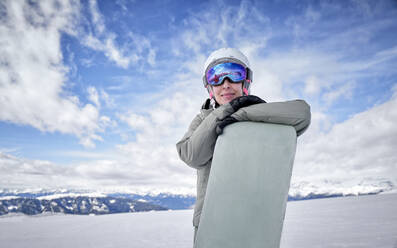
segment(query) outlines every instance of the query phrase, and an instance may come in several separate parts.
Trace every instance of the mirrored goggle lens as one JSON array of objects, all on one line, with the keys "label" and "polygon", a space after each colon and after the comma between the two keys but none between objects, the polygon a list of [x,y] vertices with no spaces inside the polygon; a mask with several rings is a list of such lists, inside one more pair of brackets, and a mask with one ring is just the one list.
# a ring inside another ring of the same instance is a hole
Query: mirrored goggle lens
[{"label": "mirrored goggle lens", "polygon": [[235,63],[221,63],[223,64],[218,64],[213,67],[207,71],[206,76],[207,82],[211,85],[219,85],[223,83],[223,81],[226,77],[228,78],[233,82],[237,83],[242,81],[247,78],[246,77],[246,68],[243,66],[239,64]]}]

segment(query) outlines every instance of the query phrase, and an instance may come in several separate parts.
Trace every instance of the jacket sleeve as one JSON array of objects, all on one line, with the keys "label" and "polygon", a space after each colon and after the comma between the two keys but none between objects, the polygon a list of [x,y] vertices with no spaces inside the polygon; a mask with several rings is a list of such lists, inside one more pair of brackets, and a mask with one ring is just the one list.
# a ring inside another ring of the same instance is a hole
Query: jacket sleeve
[{"label": "jacket sleeve", "polygon": [[265,103],[257,104],[242,108],[237,111],[233,114],[231,116],[235,118],[239,121],[252,121],[272,123],[279,124],[290,125],[294,127],[297,133],[297,136],[301,135],[308,127],[310,123],[311,119],[310,106],[303,100],[294,100],[292,101],[281,102]]},{"label": "jacket sleeve", "polygon": [[179,156],[186,164],[192,167],[197,169],[206,165],[209,160],[212,159],[214,149],[217,137],[216,128],[218,122],[233,113],[234,111],[230,104],[226,104],[217,108],[210,113],[206,116],[202,114],[197,115],[193,120],[189,127],[188,131],[183,137],[176,145]]}]

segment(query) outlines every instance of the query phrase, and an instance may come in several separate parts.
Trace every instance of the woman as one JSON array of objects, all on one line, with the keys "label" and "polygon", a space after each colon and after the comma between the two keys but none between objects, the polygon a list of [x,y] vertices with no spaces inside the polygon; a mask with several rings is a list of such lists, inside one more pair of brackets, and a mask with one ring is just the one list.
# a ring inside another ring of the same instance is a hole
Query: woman
[{"label": "woman", "polygon": [[180,158],[189,166],[197,169],[197,197],[194,211],[193,224],[195,228],[194,240],[198,228],[209,176],[211,168],[212,158],[217,137],[222,133],[224,127],[232,123],[239,121],[251,121],[272,123],[290,125],[294,127],[298,136],[306,130],[310,123],[310,108],[308,104],[302,100],[268,103],[256,96],[250,95],[250,85],[252,82],[252,72],[250,68],[249,62],[245,55],[238,50],[233,48],[221,48],[211,54],[205,63],[203,81],[206,88],[209,94],[210,98],[205,101],[200,112],[193,120],[190,125],[188,130],[181,140],[176,145]]}]

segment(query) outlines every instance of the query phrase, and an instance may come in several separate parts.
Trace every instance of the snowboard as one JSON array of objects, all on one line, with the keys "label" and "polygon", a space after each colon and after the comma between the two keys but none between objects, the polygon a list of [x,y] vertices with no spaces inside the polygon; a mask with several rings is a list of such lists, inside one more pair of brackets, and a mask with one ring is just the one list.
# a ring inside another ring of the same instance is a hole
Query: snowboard
[{"label": "snowboard", "polygon": [[236,248],[264,247],[275,248],[280,246],[280,242],[296,147],[296,131],[292,126],[254,122],[237,122],[226,127],[221,135],[217,138],[205,199],[194,248],[217,248],[221,247]]}]

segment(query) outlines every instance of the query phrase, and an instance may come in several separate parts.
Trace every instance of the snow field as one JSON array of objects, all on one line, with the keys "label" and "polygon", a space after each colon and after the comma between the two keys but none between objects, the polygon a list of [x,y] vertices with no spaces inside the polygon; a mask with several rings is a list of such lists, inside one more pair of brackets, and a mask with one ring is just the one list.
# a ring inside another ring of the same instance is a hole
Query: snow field
[{"label": "snow field", "polygon": [[[127,247],[140,248],[173,248],[192,247],[193,230],[192,225],[192,210],[145,212],[92,216],[64,215],[60,214],[54,215],[27,216],[14,214],[0,217],[0,248],[22,248],[26,247],[37,248],[53,247],[82,248],[90,247],[101,248],[123,248]],[[288,202],[281,244],[281,248],[312,248],[316,247],[327,248],[345,247],[362,248],[397,248],[397,194],[378,195],[310,200],[304,201]]]}]

